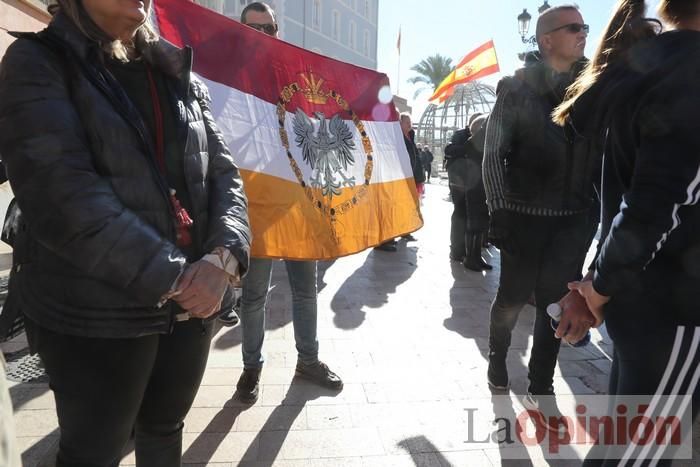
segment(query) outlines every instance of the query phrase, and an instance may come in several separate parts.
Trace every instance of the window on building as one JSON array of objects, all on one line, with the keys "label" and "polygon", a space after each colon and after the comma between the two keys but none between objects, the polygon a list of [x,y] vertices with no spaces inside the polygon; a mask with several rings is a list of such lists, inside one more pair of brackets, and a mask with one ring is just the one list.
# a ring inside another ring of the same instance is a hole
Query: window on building
[{"label": "window on building", "polygon": [[364,15],[366,18],[370,18],[370,9],[371,5],[370,4],[370,0],[364,0]]},{"label": "window on building", "polygon": [[340,13],[336,10],[335,9],[332,13],[332,20],[331,37],[336,41],[340,40]]},{"label": "window on building", "polygon": [[218,13],[223,14],[224,12],[224,0],[197,0],[196,2],[205,7]]},{"label": "window on building", "polygon": [[314,0],[313,4],[312,13],[312,25],[314,29],[321,30],[321,0]]},{"label": "window on building", "polygon": [[364,32],[363,39],[363,54],[368,57],[370,56],[370,35],[369,31],[365,30]]},{"label": "window on building", "polygon": [[52,4],[51,0],[24,0],[26,4],[27,3],[31,4],[37,8],[44,11],[47,11],[49,4]]},{"label": "window on building", "polygon": [[356,49],[357,47],[356,34],[356,23],[352,21],[350,22],[349,33],[349,44],[348,44],[352,49]]}]

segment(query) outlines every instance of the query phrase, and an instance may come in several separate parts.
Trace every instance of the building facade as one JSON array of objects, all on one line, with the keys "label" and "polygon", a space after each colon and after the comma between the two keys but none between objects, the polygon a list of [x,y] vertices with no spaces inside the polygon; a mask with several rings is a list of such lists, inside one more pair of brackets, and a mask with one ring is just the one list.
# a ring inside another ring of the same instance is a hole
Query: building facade
[{"label": "building facade", "polygon": [[[377,69],[377,38],[378,0],[270,0],[266,2],[275,10],[281,39],[301,47],[329,57],[371,69]],[[251,0],[195,0],[201,4],[228,17],[238,20],[242,11]]]},{"label": "building facade", "polygon": [[4,29],[0,31],[0,57],[1,59],[10,44],[14,41],[14,37],[10,36],[6,31],[38,31],[44,28],[48,24],[50,17],[46,9],[49,0],[0,0],[0,28]]}]

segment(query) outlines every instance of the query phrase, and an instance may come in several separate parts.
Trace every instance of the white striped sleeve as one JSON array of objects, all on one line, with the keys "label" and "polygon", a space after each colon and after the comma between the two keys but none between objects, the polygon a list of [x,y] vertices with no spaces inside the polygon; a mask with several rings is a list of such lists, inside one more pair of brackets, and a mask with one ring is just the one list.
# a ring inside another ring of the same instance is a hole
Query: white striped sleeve
[{"label": "white striped sleeve", "polygon": [[504,86],[502,91],[498,94],[495,104],[488,121],[486,135],[483,166],[483,178],[487,199],[487,203],[491,212],[506,208],[505,189],[505,157],[511,147],[512,127],[514,122],[512,105],[510,105],[509,92]]}]

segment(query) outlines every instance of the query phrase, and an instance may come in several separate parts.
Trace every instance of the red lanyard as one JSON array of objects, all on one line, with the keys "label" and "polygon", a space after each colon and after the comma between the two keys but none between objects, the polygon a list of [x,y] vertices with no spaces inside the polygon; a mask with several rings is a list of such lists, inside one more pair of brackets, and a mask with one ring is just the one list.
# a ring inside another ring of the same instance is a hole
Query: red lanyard
[{"label": "red lanyard", "polygon": [[[163,114],[157,89],[150,67],[146,63],[146,67],[154,115],[155,125],[156,162],[164,178],[167,178],[166,171],[164,143]],[[177,245],[181,247],[190,245],[192,241],[190,230],[193,224],[193,221],[176,196],[175,190],[170,189],[169,196],[173,211],[176,223]]]},{"label": "red lanyard", "polygon": [[166,175],[166,170],[164,150],[164,142],[163,115],[157,89],[150,67],[146,64],[146,69],[149,82],[149,87],[152,101],[152,105],[154,114],[155,126],[156,161],[163,175]]}]

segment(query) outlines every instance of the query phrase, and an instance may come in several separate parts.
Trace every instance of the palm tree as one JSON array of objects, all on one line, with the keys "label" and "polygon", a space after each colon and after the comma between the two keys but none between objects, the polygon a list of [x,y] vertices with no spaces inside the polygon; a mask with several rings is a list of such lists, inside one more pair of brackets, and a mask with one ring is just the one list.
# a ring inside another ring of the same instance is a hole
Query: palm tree
[{"label": "palm tree", "polygon": [[434,91],[449,73],[453,70],[451,58],[441,56],[439,53],[428,57],[412,67],[411,70],[416,72],[419,76],[412,77],[407,81],[412,84],[423,83],[426,85],[418,89],[414,94],[414,99],[423,91],[427,89]]}]

